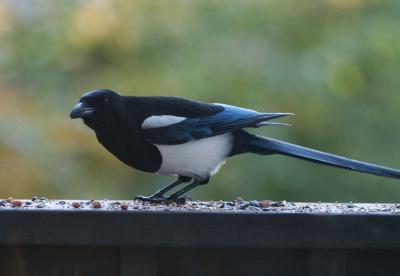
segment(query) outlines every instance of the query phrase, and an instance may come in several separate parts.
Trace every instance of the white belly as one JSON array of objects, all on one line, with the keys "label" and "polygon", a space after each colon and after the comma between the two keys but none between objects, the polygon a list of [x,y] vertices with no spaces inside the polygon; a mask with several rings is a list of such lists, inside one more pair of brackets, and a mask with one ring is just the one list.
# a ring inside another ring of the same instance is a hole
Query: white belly
[{"label": "white belly", "polygon": [[162,164],[157,173],[172,175],[180,175],[194,178],[200,180],[206,179],[215,174],[223,164],[225,159],[229,154],[233,145],[233,136],[230,133],[188,142],[183,144],[175,145],[156,145],[160,152],[162,157]]}]

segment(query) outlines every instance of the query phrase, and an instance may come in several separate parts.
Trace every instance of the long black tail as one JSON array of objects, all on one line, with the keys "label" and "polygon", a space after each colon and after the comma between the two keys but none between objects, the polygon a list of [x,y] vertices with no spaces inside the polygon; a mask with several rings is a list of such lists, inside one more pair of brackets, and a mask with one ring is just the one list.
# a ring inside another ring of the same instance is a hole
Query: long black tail
[{"label": "long black tail", "polygon": [[260,154],[272,154],[277,153],[318,163],[360,172],[393,178],[400,178],[400,170],[389,168],[368,163],[350,159],[300,146],[293,144],[281,141],[260,136],[250,135],[252,136],[248,136],[251,150],[252,152]]}]

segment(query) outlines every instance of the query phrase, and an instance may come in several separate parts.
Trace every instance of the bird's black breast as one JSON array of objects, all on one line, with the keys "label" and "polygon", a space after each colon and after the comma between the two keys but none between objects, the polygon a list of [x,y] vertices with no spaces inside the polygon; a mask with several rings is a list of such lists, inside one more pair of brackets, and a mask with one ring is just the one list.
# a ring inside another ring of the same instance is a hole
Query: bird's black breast
[{"label": "bird's black breast", "polygon": [[120,160],[131,167],[148,172],[155,172],[161,167],[161,155],[157,147],[147,142],[143,136],[140,128],[141,116],[137,111],[137,107],[123,100],[119,103],[114,105],[107,113],[101,114],[94,129],[99,142],[110,152]]},{"label": "bird's black breast", "polygon": [[111,133],[105,133],[100,131],[95,133],[100,143],[110,152],[121,161],[127,165],[142,171],[151,172],[156,172],[160,168],[161,164],[161,155],[157,147],[143,140],[139,139],[133,139],[128,135],[123,135],[125,134],[115,132]]}]

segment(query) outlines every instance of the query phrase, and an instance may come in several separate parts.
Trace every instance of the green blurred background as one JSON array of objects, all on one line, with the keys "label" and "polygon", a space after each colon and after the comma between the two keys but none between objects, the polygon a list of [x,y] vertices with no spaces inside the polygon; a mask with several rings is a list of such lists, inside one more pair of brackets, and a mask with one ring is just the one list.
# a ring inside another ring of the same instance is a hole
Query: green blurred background
[{"label": "green blurred background", "polygon": [[[101,88],[109,88],[127,95],[176,95],[212,102],[221,102],[269,112],[295,112],[296,116],[282,120],[294,125],[289,128],[278,127],[258,129],[253,132],[370,162],[400,168],[400,93],[400,2],[396,0],[319,0],[309,1],[287,0],[251,1],[121,1],[44,1],[4,1],[0,6],[0,197],[29,197],[33,195],[43,195],[53,198],[116,198],[131,199],[137,194],[148,194],[173,179],[168,177],[143,173],[125,166],[100,146],[93,133],[80,122],[68,119],[69,111],[85,91]],[[190,195],[198,199],[233,199],[237,197],[260,199],[311,201],[400,201],[400,181],[393,180],[321,166],[285,157],[273,156],[242,155],[231,159],[209,185],[199,188]]]}]

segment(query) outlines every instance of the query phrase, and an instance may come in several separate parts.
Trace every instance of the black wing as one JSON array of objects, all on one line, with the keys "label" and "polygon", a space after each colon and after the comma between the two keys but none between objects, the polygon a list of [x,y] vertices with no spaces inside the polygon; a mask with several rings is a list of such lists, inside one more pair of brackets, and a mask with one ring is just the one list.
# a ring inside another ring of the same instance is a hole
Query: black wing
[{"label": "black wing", "polygon": [[214,136],[244,128],[253,127],[257,127],[269,125],[284,125],[286,124],[271,123],[265,121],[293,114],[291,113],[260,113],[253,110],[246,109],[233,106],[218,104],[214,104],[223,107],[223,110],[213,115],[190,118],[188,118],[178,123],[162,127],[145,129],[143,130],[148,141],[155,144],[171,145],[184,143],[193,140],[205,138]]}]

